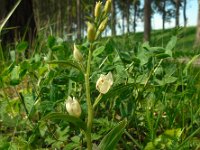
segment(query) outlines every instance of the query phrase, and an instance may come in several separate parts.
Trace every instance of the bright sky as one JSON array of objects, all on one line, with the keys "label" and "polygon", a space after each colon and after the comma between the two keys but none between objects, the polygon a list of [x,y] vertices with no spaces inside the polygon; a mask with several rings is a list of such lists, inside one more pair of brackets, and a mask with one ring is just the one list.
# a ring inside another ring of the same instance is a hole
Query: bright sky
[{"label": "bright sky", "polygon": [[[188,26],[196,26],[197,24],[198,7],[198,0],[187,0],[186,16],[188,20],[187,25]],[[161,15],[155,13],[152,19],[152,28],[155,29],[162,29],[162,19]],[[144,22],[138,21],[136,31],[138,32],[143,31],[144,26],[143,23]],[[165,27],[168,28],[173,28],[175,25],[175,19],[171,19],[171,22],[169,23],[165,23]],[[181,7],[180,12],[180,26],[182,26],[184,25],[183,16],[183,10]],[[117,15],[118,19],[117,21],[119,25],[120,24],[122,23],[121,16]],[[119,28],[117,25],[117,34],[121,34],[122,32],[122,28]],[[111,34],[109,30],[108,33],[109,36]],[[132,32],[132,27],[131,30]],[[125,30],[126,32],[126,29]]]},{"label": "bright sky", "polygon": [[[187,0],[186,16],[187,16],[188,21],[187,26],[196,26],[197,24],[198,7],[198,0]],[[159,14],[155,14],[157,15],[154,15],[152,21],[152,25],[153,29],[158,29],[162,28],[162,19],[160,15]],[[166,28],[174,27],[175,25],[175,19],[172,19],[171,23],[166,23]],[[181,8],[180,13],[180,26],[183,26],[184,25],[183,16],[183,12]],[[142,29],[137,29],[140,30]]]}]

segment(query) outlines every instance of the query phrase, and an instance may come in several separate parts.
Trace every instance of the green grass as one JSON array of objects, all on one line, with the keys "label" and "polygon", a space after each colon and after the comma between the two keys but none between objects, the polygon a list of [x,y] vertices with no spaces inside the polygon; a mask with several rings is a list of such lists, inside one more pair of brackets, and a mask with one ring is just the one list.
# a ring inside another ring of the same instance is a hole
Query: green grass
[{"label": "green grass", "polygon": [[[178,40],[173,53],[174,53],[174,57],[191,57],[199,53],[199,48],[194,48],[193,46],[195,41],[196,31],[196,27],[187,27],[185,28],[175,28],[163,30],[153,30],[151,33],[151,40],[150,45],[153,46],[158,46],[165,47],[168,42],[172,36],[177,36]],[[128,50],[132,49],[137,42],[142,43],[143,41],[143,32],[139,32],[134,34],[132,33],[120,36],[117,36],[114,38],[116,42],[120,47],[127,48],[124,50]]]},{"label": "green grass", "polygon": [[[195,36],[195,27],[190,27],[179,29],[156,30],[152,31],[152,39],[150,45],[143,44],[143,32],[134,34],[105,38],[97,42],[92,56],[90,80],[92,104],[99,93],[96,87],[96,82],[100,75],[111,71],[114,79],[114,83],[109,91],[101,97],[102,99],[99,104],[95,108],[94,112],[95,116],[92,132],[93,143],[98,145],[103,138],[106,138],[102,141],[113,144],[120,138],[116,149],[144,149],[148,150],[157,149],[198,149],[200,146],[199,132],[200,120],[200,92],[199,88],[200,78],[199,66],[190,66],[184,73],[185,64],[174,62],[164,58],[157,57],[157,54],[169,54],[162,51],[171,39],[172,45],[173,57],[191,57],[198,53],[198,49],[193,48]],[[84,74],[85,60],[81,66],[73,57],[73,42],[64,41],[54,36],[47,38],[42,36],[35,40],[35,44],[32,48],[31,58],[24,58],[24,54],[27,49],[27,44],[19,41],[16,51],[15,59],[5,63],[3,71],[0,74],[0,85],[3,90],[0,90],[0,133],[0,149],[38,149],[42,148],[61,149],[86,149],[86,144],[85,139],[81,130],[85,130],[85,125],[83,125],[87,116],[87,109],[84,85]],[[78,119],[66,115],[65,103],[67,96],[75,96],[79,101],[82,108],[82,116]],[[77,46],[86,59],[89,46],[87,41]],[[173,43],[175,38],[170,39],[173,35],[177,36],[177,42],[175,48]],[[164,47],[159,51],[153,51],[154,47]],[[125,131],[121,139],[120,137],[121,133],[125,127]],[[113,127],[113,131],[109,133]]]}]

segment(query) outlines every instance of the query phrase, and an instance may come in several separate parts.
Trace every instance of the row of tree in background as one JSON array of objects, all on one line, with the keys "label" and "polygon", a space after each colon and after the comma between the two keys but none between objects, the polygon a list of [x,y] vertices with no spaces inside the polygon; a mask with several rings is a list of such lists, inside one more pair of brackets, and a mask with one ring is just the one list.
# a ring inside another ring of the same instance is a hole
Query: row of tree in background
[{"label": "row of tree in background", "polygon": [[[106,30],[105,35],[111,28],[111,34],[116,36],[117,30],[120,31],[121,34],[128,33],[131,31],[136,32],[137,22],[145,22],[145,33],[148,33],[151,29],[151,19],[154,13],[158,13],[162,15],[163,29],[165,29],[165,23],[171,21],[171,19],[175,18],[176,22],[175,26],[179,26],[180,10],[182,8],[184,16],[184,25],[186,26],[187,19],[186,16],[186,7],[187,1],[185,0],[126,0],[113,0],[112,3],[111,15],[110,24],[110,29]],[[90,19],[90,16],[92,16],[93,10],[95,3],[99,0],[63,0],[61,1],[49,0],[49,6],[45,5],[41,5],[42,1],[36,0],[34,2],[35,13],[35,17],[37,24],[38,28],[44,27],[45,24],[50,25],[46,22],[52,23],[55,31],[60,34],[71,33],[76,33],[78,39],[84,36],[84,31],[86,30],[86,26],[85,22]],[[148,34],[143,37],[147,40],[149,40]],[[48,9],[49,13],[42,11]]]},{"label": "row of tree in background", "polygon": [[[26,38],[32,37],[36,31],[48,29],[60,36],[67,35],[67,38],[70,39],[76,35],[76,38],[80,39],[80,38],[85,36],[84,31],[86,30],[86,26],[85,22],[93,18],[91,18],[95,4],[98,0],[36,0],[22,0],[19,6],[7,24],[7,27],[15,27],[8,33],[13,32],[11,34],[7,34],[9,40],[11,35],[12,35],[12,39],[22,37],[21,35],[13,35],[14,34],[24,34],[25,31],[27,31],[27,27],[32,28],[26,33],[31,34]],[[184,27],[187,23],[186,10],[187,0],[112,0],[111,17],[109,25],[109,29],[104,32],[106,36],[111,30],[111,35],[115,35],[120,32],[122,34],[132,32],[136,32],[138,22],[144,22],[144,40],[150,40],[151,22],[151,18],[155,13],[159,13],[162,17],[162,26],[165,30],[165,23],[170,22],[172,18],[175,19],[175,26],[179,26],[179,21],[180,15],[183,11],[184,21]],[[0,12],[1,20],[8,13],[15,3],[15,0],[1,0]],[[24,30],[18,29],[24,26]]]}]

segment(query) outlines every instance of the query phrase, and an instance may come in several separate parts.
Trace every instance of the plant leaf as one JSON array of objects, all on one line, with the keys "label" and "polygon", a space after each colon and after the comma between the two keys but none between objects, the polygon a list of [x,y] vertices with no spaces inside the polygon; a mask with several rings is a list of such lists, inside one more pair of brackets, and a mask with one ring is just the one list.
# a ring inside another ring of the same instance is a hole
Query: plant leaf
[{"label": "plant leaf", "polygon": [[102,140],[98,147],[101,150],[113,150],[120,139],[122,134],[123,134],[127,121],[125,120],[122,121],[111,130]]},{"label": "plant leaf", "polygon": [[85,122],[84,122],[80,119],[73,116],[71,116],[67,114],[63,113],[59,113],[53,112],[54,113],[50,113],[41,119],[41,121],[46,120],[48,119],[53,120],[59,119],[64,120],[68,122],[72,123],[79,128],[83,129],[85,132],[87,129]]},{"label": "plant leaf", "polygon": [[59,51],[64,50],[64,46],[62,45],[56,45],[51,48],[53,52],[54,51]]},{"label": "plant leaf", "polygon": [[20,75],[19,77],[20,73],[20,66],[15,66],[12,71],[11,74],[11,79],[10,84],[13,85],[18,85],[20,82]]},{"label": "plant leaf", "polygon": [[176,128],[178,129],[173,129],[167,130],[162,134],[152,141],[148,143],[147,144],[144,149],[145,150],[150,150],[161,149],[161,145],[162,147],[162,149],[169,149],[169,147],[178,143],[178,139],[179,140],[182,133],[182,132],[181,128]]},{"label": "plant leaf", "polygon": [[0,35],[1,33],[1,32],[6,23],[14,12],[15,10],[21,2],[23,0],[18,0],[15,4],[12,9],[3,21],[0,25]]},{"label": "plant leaf", "polygon": [[144,43],[142,46],[142,48],[141,46],[137,54],[137,57],[140,61],[140,65],[142,66],[146,64],[149,60],[150,56],[148,48],[149,48],[148,45],[149,47],[148,43]]},{"label": "plant leaf", "polygon": [[108,91],[109,92],[104,95],[103,96],[101,100],[102,101],[108,99],[117,95],[119,95],[119,94],[132,89],[134,86],[134,84],[132,83],[131,83],[124,85],[125,84],[120,84],[112,88]]},{"label": "plant leaf", "polygon": [[83,67],[78,63],[76,61],[70,60],[65,61],[67,60],[60,60],[58,61],[50,61],[47,63],[52,64],[58,64],[66,66],[69,66],[77,69],[83,73],[85,72]]},{"label": "plant leaf", "polygon": [[166,47],[166,49],[165,53],[171,56],[172,58],[172,50],[175,46],[177,41],[177,37],[175,36],[174,35],[168,43]]},{"label": "plant leaf", "polygon": [[196,55],[186,64],[186,65],[183,71],[183,73],[187,75],[187,72],[192,63],[200,56],[200,54]]},{"label": "plant leaf", "polygon": [[93,55],[93,57],[95,57],[99,55],[105,50],[105,46],[102,46],[98,47],[98,48],[94,50]]},{"label": "plant leaf", "polygon": [[48,47],[51,48],[55,45],[56,41],[55,37],[53,36],[49,36],[47,42]]},{"label": "plant leaf", "polygon": [[170,57],[170,55],[165,53],[159,53],[161,54],[157,54],[156,56],[158,59],[162,59]]},{"label": "plant leaf", "polygon": [[24,41],[23,41],[19,43],[16,48],[18,52],[24,52],[28,47],[28,42]]}]

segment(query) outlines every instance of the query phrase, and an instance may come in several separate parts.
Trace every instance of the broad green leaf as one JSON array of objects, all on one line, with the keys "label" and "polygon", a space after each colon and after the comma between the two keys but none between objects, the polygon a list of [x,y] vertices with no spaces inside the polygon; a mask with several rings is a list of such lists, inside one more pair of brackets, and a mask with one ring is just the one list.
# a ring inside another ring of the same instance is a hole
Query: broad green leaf
[{"label": "broad green leaf", "polygon": [[28,42],[24,41],[23,41],[19,43],[16,48],[18,52],[24,52],[28,47]]},{"label": "broad green leaf", "polygon": [[24,102],[29,113],[30,111],[31,113],[32,108],[33,108],[35,100],[34,102],[34,98],[32,94],[25,94],[23,95],[24,97]]},{"label": "broad green leaf", "polygon": [[142,84],[146,84],[146,82],[147,82],[149,77],[148,74],[141,74],[143,75],[139,75],[136,80],[136,83]]},{"label": "broad green leaf", "polygon": [[2,134],[0,137],[1,141],[0,139],[0,149],[3,150],[7,149],[8,150],[10,146],[11,142],[9,140],[8,142],[8,137],[7,137]]},{"label": "broad green leaf", "polygon": [[15,66],[12,71],[11,74],[11,79],[10,84],[13,85],[18,85],[20,82],[20,66]]},{"label": "broad green leaf", "polygon": [[145,150],[155,150],[156,148],[153,143],[154,142],[148,142],[144,149]]},{"label": "broad green leaf", "polygon": [[93,57],[95,57],[99,55],[105,50],[105,46],[102,46],[98,47],[98,48],[94,50],[93,55]]},{"label": "broad green leaf", "polygon": [[54,51],[59,51],[64,50],[64,46],[62,45],[56,45],[51,48],[53,52]]},{"label": "broad green leaf", "polygon": [[14,50],[10,51],[10,56],[12,61],[14,62],[15,60],[16,54]]},{"label": "broad green leaf", "polygon": [[164,86],[165,84],[169,84],[174,82],[177,81],[177,77],[169,76],[164,76],[162,80],[156,79],[155,80],[158,84]]},{"label": "broad green leaf", "polygon": [[148,143],[147,144],[145,148],[144,149],[144,150],[148,150],[163,149],[169,149],[172,145],[173,144],[179,144],[174,142],[178,142],[179,139],[182,133],[182,131],[179,127],[178,129],[175,129],[167,130],[162,134],[155,139],[155,140]]},{"label": "broad green leaf", "polygon": [[119,53],[121,60],[127,62],[127,63],[131,63],[132,59],[131,61],[131,57],[129,53],[127,52],[122,51],[122,52]]},{"label": "broad green leaf", "polygon": [[41,60],[41,58],[39,54],[37,52],[34,57],[34,61],[36,62],[40,62]]},{"label": "broad green leaf", "polygon": [[171,56],[172,58],[172,50],[175,46],[177,41],[177,37],[175,36],[174,35],[168,43],[166,47],[166,49],[165,53]]},{"label": "broad green leaf", "polygon": [[48,47],[51,48],[55,45],[56,41],[55,37],[53,36],[49,36],[47,42]]},{"label": "broad green leaf", "polygon": [[20,65],[21,69],[27,69],[27,71],[30,67],[30,65],[28,61],[26,60],[22,62],[21,63]]},{"label": "broad green leaf", "polygon": [[175,82],[177,79],[176,77],[170,76],[165,76],[164,78],[164,82],[167,84]]},{"label": "broad green leaf", "polygon": [[121,137],[123,133],[126,126],[127,121],[124,120],[122,121],[117,125],[103,138],[98,147],[101,150],[114,150],[114,149]]},{"label": "broad green leaf", "polygon": [[110,54],[114,52],[114,47],[115,43],[112,39],[108,39],[106,42],[105,46],[105,50],[106,54]]},{"label": "broad green leaf", "polygon": [[170,138],[179,138],[181,136],[182,132],[181,128],[177,128],[179,129],[174,129],[166,130],[164,133],[164,135],[169,137]]},{"label": "broad green leaf", "polygon": [[140,46],[138,53],[137,52],[137,57],[140,61],[141,66],[145,64],[149,61],[150,55],[148,49],[149,48],[148,45],[149,47],[148,43],[144,43],[142,46],[141,48]]},{"label": "broad green leaf", "polygon": [[150,48],[149,42],[144,42],[142,45],[143,48],[147,50],[151,49]]},{"label": "broad green leaf", "polygon": [[84,122],[80,119],[73,116],[71,116],[67,114],[63,113],[58,113],[55,112],[51,113],[42,118],[41,121],[49,119],[52,120],[57,120],[57,119],[65,121],[72,123],[76,126],[85,131],[87,130],[87,128],[85,122]]},{"label": "broad green leaf", "polygon": [[67,60],[60,60],[58,61],[50,61],[47,63],[52,64],[58,64],[59,65],[72,67],[77,69],[83,73],[85,72],[83,67],[78,63],[76,61],[70,60],[65,61]]}]

